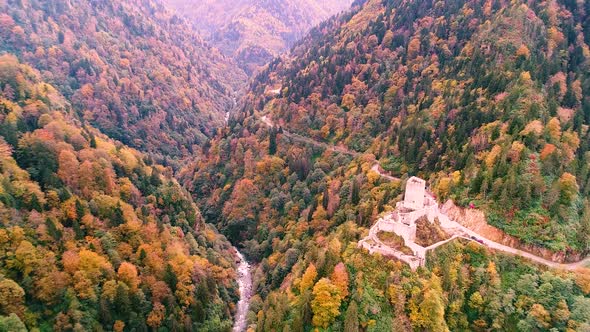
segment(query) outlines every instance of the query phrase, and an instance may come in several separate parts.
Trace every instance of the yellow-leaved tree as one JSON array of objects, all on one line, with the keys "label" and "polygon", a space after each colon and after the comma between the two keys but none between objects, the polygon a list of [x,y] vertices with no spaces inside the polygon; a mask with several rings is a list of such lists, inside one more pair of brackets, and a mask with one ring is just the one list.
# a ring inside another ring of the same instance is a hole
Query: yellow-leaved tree
[{"label": "yellow-leaved tree", "polygon": [[314,283],[317,276],[317,271],[315,266],[312,262],[306,270],[303,275],[299,286],[300,292],[302,293],[308,289],[310,289]]},{"label": "yellow-leaved tree", "polygon": [[312,324],[317,327],[327,328],[340,313],[339,308],[340,308],[341,300],[340,289],[328,279],[322,277],[315,285],[313,289],[313,299],[311,303],[313,314]]}]

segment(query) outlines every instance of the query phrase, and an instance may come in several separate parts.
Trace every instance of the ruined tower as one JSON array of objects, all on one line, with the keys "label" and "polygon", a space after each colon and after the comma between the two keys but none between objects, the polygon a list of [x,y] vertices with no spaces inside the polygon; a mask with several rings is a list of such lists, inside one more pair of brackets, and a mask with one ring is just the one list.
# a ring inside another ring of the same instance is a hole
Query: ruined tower
[{"label": "ruined tower", "polygon": [[426,184],[425,180],[416,177],[412,177],[407,181],[404,202],[404,207],[409,208],[415,210],[419,210],[424,208],[425,204],[425,193]]}]

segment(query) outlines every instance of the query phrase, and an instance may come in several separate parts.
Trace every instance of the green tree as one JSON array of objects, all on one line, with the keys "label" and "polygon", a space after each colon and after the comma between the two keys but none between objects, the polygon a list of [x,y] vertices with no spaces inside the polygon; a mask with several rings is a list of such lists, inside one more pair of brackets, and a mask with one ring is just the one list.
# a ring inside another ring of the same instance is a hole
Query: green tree
[{"label": "green tree", "polygon": [[582,250],[590,250],[590,200],[586,199],[585,202],[584,207],[578,228],[577,233],[578,237],[578,241],[580,245]]},{"label": "green tree", "polygon": [[356,179],[352,181],[351,200],[353,204],[357,205],[360,201],[360,192],[361,186],[358,180],[359,179]]},{"label": "green tree", "polygon": [[119,201],[117,204],[113,210],[113,215],[111,221],[111,225],[114,227],[121,225],[125,223],[122,207]]},{"label": "green tree", "polygon": [[47,228],[47,232],[54,240],[58,241],[60,240],[62,236],[62,232],[57,228],[54,222],[51,218],[46,218],[45,224]]},{"label": "green tree", "polygon": [[345,316],[344,331],[347,332],[358,332],[359,330],[358,305],[357,307],[356,301],[353,300],[349,305],[346,312]]},{"label": "green tree", "polygon": [[581,323],[590,323],[590,298],[586,298],[578,295],[575,299],[572,309],[571,315],[571,319]]},{"label": "green tree", "polygon": [[270,130],[269,139],[269,155],[275,155],[277,151],[277,134],[275,130],[273,129]]},{"label": "green tree", "polygon": [[25,325],[16,314],[12,313],[8,316],[0,316],[0,331],[19,332],[27,332],[27,329]]}]

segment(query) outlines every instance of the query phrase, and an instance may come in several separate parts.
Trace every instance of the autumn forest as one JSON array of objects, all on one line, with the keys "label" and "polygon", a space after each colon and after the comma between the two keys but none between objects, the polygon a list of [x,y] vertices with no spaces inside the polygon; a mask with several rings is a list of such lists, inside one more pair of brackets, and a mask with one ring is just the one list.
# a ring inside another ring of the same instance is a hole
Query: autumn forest
[{"label": "autumn forest", "polygon": [[[392,331],[590,331],[590,2],[577,0],[339,0],[322,1],[60,0],[0,0],[0,332],[36,331],[373,332]],[[399,215],[411,177],[425,180],[424,197],[461,229],[445,229],[445,219],[419,217],[414,228],[415,241],[425,248],[439,242],[416,267],[399,258],[417,255],[408,239],[394,232],[372,232],[379,222]]]}]

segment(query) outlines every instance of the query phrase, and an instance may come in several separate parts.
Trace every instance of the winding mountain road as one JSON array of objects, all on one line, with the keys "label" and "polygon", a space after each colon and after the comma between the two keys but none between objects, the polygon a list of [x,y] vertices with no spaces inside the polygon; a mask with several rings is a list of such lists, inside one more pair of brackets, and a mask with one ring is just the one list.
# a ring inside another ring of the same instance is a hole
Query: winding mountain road
[{"label": "winding mountain road", "polygon": [[382,177],[390,181],[401,181],[401,179],[387,174],[385,173],[384,172],[378,162],[376,162],[374,166],[370,169],[380,175]]},{"label": "winding mountain road", "polygon": [[517,249],[495,242],[484,237],[478,233],[450,219],[443,212],[439,216],[439,220],[443,228],[453,230],[457,234],[469,240],[478,239],[481,244],[493,249],[505,252],[525,258],[537,263],[538,263],[557,269],[561,269],[573,271],[584,267],[590,263],[590,256],[578,262],[564,264],[552,261],[535,255],[528,252]]},{"label": "winding mountain road", "polygon": [[[302,143],[311,145],[331,151],[348,155],[353,157],[357,157],[363,154],[358,152],[352,151],[342,146],[335,146],[324,142],[320,142],[311,138],[303,136],[298,134],[292,133],[283,129],[282,134],[283,135],[289,138]],[[275,128],[276,126],[266,115],[261,117],[260,116],[260,120],[270,128]]]},{"label": "winding mountain road", "polygon": [[[439,243],[425,249],[432,250],[457,238],[463,238],[468,240],[475,241],[490,248],[508,253],[525,258],[537,263],[545,265],[552,268],[573,271],[590,265],[590,256],[578,262],[564,264],[548,260],[530,253],[501,244],[488,239],[476,232],[450,219],[442,212],[439,218],[442,227],[453,231],[453,237],[446,241]],[[349,155],[353,157],[357,157],[363,154],[348,150],[348,148],[341,146],[334,146],[327,143],[317,141],[311,138],[288,132],[283,129],[283,135],[297,141],[333,151]],[[384,244],[377,238],[376,233],[370,230],[369,238],[375,242],[378,246],[368,246],[374,251],[378,251],[382,253],[387,253],[389,248],[393,252],[397,252]],[[389,181],[398,181],[400,179],[384,173],[378,162],[370,169]],[[271,128],[277,127],[269,117],[265,115],[259,118],[264,124]]]}]

